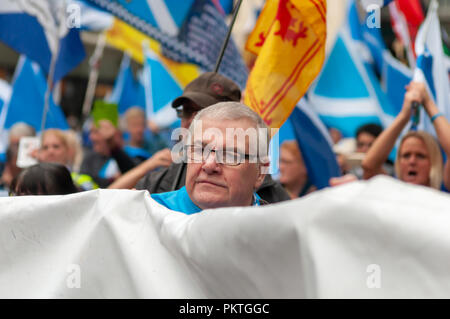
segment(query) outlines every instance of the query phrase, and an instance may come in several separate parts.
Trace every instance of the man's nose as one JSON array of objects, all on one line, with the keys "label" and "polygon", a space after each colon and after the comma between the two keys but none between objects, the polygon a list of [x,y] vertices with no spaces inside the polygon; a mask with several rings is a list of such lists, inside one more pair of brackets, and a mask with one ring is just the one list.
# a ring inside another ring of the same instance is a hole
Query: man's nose
[{"label": "man's nose", "polygon": [[216,160],[216,155],[215,151],[211,151],[203,163],[202,168],[207,174],[212,174],[219,171],[220,168],[219,165]]}]

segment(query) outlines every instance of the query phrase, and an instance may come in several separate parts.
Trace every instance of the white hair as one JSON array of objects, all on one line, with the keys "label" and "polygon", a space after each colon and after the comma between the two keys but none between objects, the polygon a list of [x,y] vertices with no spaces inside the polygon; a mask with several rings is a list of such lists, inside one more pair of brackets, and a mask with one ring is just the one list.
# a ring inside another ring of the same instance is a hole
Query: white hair
[{"label": "white hair", "polygon": [[16,123],[11,127],[9,131],[9,135],[10,137],[14,136],[15,137],[34,136],[36,135],[35,129],[31,126],[23,122],[19,122],[17,123]]},{"label": "white hair", "polygon": [[[262,145],[259,142],[267,142],[262,144],[268,145],[270,138],[270,132],[268,127],[259,115],[247,106],[238,102],[220,102],[205,108],[198,112],[191,123],[189,130],[193,137],[195,122],[205,118],[212,120],[218,121],[218,122],[226,120],[238,120],[247,119],[251,121],[258,133],[257,138],[258,145]],[[268,148],[266,146],[265,155],[267,155]],[[264,141],[260,141],[261,138],[267,139]],[[259,133],[264,131],[264,135]]]}]

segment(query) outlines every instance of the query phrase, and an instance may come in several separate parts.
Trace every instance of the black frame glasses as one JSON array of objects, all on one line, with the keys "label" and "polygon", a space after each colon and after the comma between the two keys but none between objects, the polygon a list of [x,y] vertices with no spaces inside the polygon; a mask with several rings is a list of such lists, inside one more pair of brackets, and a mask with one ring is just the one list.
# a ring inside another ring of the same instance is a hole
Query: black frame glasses
[{"label": "black frame glasses", "polygon": [[215,161],[220,164],[230,166],[237,166],[241,164],[246,160],[257,159],[257,156],[239,152],[233,150],[221,149],[212,149],[203,147],[203,146],[193,144],[189,145],[185,145],[184,149],[187,159],[195,163],[201,163],[205,162],[207,158],[209,158],[211,152],[214,152],[215,157]]}]

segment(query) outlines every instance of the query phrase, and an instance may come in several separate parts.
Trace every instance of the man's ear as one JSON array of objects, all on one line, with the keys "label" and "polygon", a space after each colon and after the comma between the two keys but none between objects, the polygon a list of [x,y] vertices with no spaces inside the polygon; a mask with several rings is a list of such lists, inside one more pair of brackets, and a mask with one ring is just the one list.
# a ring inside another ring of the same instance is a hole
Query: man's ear
[{"label": "man's ear", "polygon": [[269,162],[265,162],[267,163],[259,163],[258,168],[258,176],[254,186],[255,190],[259,188],[262,184],[265,178],[266,174],[268,174],[269,170]]}]

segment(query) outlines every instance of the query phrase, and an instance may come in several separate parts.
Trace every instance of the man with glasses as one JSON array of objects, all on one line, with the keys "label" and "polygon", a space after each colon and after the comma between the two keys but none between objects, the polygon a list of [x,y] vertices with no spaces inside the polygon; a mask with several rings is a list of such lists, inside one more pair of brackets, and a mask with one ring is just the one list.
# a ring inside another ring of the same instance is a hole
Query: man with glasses
[{"label": "man with glasses", "polygon": [[[241,98],[241,92],[238,86],[231,80],[226,77],[214,72],[207,72],[198,77],[187,85],[182,95],[173,101],[172,106],[176,109],[178,114],[181,119],[181,127],[188,128],[196,114],[203,109],[220,102],[230,101],[239,102]],[[167,168],[157,171],[150,172],[140,179],[135,186],[136,189],[147,189],[152,194],[172,191],[180,189],[185,185],[187,169],[186,163],[174,163]],[[269,175],[265,175],[266,177],[257,192],[261,198],[270,203],[274,203],[291,199],[283,188],[280,183],[274,181]],[[136,171],[140,169],[139,166]]]},{"label": "man with glasses", "polygon": [[222,102],[204,109],[197,113],[189,128],[190,134],[184,146],[185,155],[187,162],[186,185],[175,191],[151,195],[155,200],[169,209],[189,214],[196,213],[206,209],[225,207],[252,206],[266,204],[255,191],[262,185],[269,162],[267,157],[269,134],[268,128],[260,117],[253,111],[244,105],[237,102]]}]

